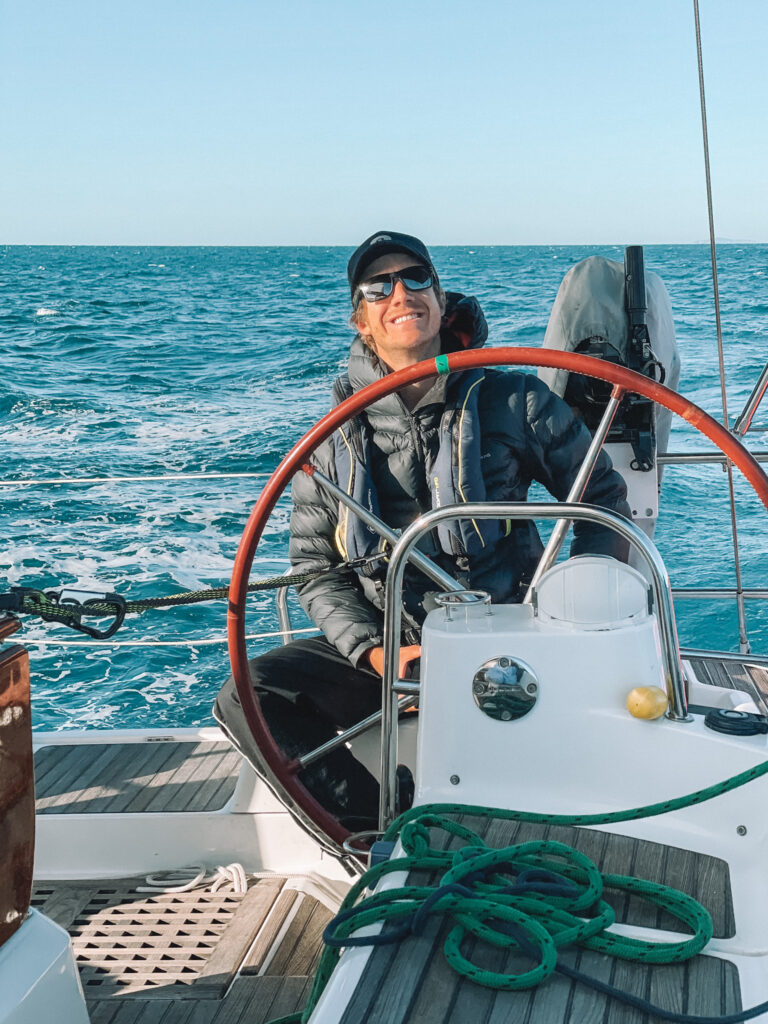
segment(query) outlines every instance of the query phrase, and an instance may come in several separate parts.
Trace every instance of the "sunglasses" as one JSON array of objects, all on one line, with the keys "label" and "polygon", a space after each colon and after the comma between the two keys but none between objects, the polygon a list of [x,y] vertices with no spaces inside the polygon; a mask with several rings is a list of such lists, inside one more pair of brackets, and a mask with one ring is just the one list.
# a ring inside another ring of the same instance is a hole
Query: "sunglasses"
[{"label": "sunglasses", "polygon": [[421,265],[414,265],[392,273],[377,275],[359,285],[356,290],[353,305],[357,306],[362,298],[369,302],[376,302],[389,297],[394,290],[395,284],[399,279],[408,291],[420,291],[430,288],[433,283],[433,275],[429,269]]}]

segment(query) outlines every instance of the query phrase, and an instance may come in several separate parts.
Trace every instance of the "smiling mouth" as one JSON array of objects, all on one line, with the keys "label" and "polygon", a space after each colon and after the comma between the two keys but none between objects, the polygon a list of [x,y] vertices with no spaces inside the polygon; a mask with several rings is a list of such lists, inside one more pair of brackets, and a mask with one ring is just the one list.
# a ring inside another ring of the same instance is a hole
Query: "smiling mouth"
[{"label": "smiling mouth", "polygon": [[417,313],[410,313],[405,315],[395,318],[391,321],[393,325],[399,325],[406,322],[420,318],[421,314]]}]

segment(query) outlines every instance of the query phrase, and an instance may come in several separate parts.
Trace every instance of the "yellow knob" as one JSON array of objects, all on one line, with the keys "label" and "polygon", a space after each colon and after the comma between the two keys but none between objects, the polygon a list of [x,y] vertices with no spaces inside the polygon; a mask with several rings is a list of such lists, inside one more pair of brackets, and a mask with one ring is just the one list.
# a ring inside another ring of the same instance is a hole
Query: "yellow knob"
[{"label": "yellow knob", "polygon": [[641,686],[633,689],[628,695],[626,704],[628,710],[634,717],[642,719],[657,719],[666,712],[668,705],[666,692],[658,686]]}]

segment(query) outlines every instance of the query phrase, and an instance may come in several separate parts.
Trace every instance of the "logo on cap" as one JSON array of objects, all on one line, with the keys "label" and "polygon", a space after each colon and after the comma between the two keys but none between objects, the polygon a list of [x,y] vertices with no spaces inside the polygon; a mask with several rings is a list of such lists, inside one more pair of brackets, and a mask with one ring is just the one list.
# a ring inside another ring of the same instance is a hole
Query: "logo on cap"
[{"label": "logo on cap", "polygon": [[369,245],[372,246],[382,242],[392,241],[391,236],[387,235],[378,235],[370,241]]}]

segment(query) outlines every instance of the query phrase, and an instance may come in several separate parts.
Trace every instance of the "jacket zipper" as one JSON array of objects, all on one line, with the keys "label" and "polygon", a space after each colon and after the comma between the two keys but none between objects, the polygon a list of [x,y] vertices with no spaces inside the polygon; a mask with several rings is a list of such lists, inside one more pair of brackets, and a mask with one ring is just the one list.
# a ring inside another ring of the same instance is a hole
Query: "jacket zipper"
[{"label": "jacket zipper", "polygon": [[[406,411],[419,465],[423,466],[426,472],[426,462],[423,445],[415,419],[409,410],[406,407]],[[417,499],[420,506],[424,506],[426,500],[426,511],[431,507],[430,491],[426,475],[420,481],[420,493]]]}]

